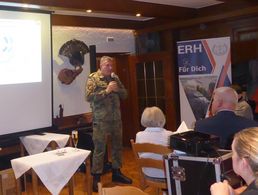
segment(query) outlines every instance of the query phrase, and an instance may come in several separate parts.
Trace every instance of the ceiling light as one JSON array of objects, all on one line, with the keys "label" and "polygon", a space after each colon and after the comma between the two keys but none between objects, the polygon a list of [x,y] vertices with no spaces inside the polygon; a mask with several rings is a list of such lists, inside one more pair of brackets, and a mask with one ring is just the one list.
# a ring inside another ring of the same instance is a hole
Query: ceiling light
[{"label": "ceiling light", "polygon": [[[102,13],[100,12],[98,13],[89,9],[90,10],[63,10],[59,8],[56,7],[42,6],[27,4],[28,7],[31,8],[44,10],[53,12],[51,14],[64,15],[80,16],[89,17],[108,18],[113,19],[127,20],[138,21],[146,21],[151,20],[154,18],[152,17],[146,17],[131,15],[126,15],[114,13]],[[24,7],[24,4],[20,3],[14,3],[4,2],[0,2],[0,6],[5,6],[20,7]]]},{"label": "ceiling light", "polygon": [[112,14],[97,12],[88,13],[85,11],[81,12],[81,11],[61,10],[55,9],[57,10],[52,10],[55,12],[52,14],[63,15],[69,15],[78,16],[93,17],[104,18],[119,19],[124,20],[141,21],[146,21],[154,19],[151,17],[137,17],[132,15],[128,15]]}]

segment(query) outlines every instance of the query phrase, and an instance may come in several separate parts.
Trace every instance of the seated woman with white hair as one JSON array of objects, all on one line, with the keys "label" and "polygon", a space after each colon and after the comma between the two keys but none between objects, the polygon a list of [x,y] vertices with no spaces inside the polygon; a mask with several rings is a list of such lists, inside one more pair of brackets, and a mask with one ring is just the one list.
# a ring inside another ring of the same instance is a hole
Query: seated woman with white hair
[{"label": "seated woman with white hair", "polygon": [[[150,143],[167,146],[169,145],[169,139],[171,134],[172,136],[172,132],[167,130],[163,128],[166,122],[165,116],[161,109],[157,107],[153,106],[155,107],[147,107],[143,112],[141,118],[141,122],[142,126],[146,127],[144,131],[141,131],[136,134],[136,143]],[[164,171],[159,169],[149,168],[144,168],[143,172],[148,176],[152,177],[161,178],[165,178]],[[145,158],[159,159],[162,159],[162,156],[160,155],[149,153],[144,153],[139,156]]]},{"label": "seated woman with white hair", "polygon": [[[244,191],[239,194],[242,195],[258,195],[258,127],[254,127],[252,128],[248,128],[241,131],[235,134],[234,139],[232,145],[232,158],[233,168],[234,172],[242,177],[246,183],[247,187]],[[223,182],[219,182],[212,185],[210,189],[212,195],[236,195],[240,193],[235,192],[225,179]]]}]

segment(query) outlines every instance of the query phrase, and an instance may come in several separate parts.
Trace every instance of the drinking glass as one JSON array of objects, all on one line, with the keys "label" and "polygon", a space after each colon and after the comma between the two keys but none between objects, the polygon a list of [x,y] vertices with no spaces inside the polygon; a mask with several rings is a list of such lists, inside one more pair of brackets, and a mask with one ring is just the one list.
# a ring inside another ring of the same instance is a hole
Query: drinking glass
[{"label": "drinking glass", "polygon": [[73,142],[74,146],[76,149],[77,151],[78,137],[78,131],[77,130],[73,130],[71,135],[72,137]]}]

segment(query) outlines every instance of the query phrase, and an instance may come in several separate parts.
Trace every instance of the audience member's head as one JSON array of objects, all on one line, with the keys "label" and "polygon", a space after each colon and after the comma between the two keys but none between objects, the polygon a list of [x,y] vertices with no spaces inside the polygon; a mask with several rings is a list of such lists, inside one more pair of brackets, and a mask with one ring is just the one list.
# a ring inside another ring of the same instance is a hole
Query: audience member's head
[{"label": "audience member's head", "polygon": [[243,91],[241,86],[237,84],[231,85],[231,87],[236,91],[238,95],[238,99],[240,99],[242,96]]},{"label": "audience member's head", "polygon": [[220,88],[216,88],[213,93],[212,111],[213,116],[214,115],[218,112],[222,110],[227,110],[234,111],[238,102],[238,96],[235,90],[230,87],[218,87]]},{"label": "audience member's head", "polygon": [[141,122],[142,126],[147,127],[164,127],[164,126],[166,122],[165,116],[161,109],[157,107],[153,106],[155,107],[149,107],[145,108],[142,114],[141,118]]},{"label": "audience member's head", "polygon": [[[253,128],[248,128],[241,131],[235,134],[234,139],[232,145],[232,161],[234,172],[242,177],[248,186],[251,185],[252,187],[246,189],[243,194],[257,194],[258,182],[258,127],[251,127]],[[227,195],[236,194],[233,188],[229,185],[228,181],[224,180],[223,182],[218,182],[211,185],[210,190],[212,195]],[[254,181],[254,186],[253,184]]]},{"label": "audience member's head", "polygon": [[[245,129],[235,134],[234,139],[232,145],[233,157],[232,155],[233,167],[234,171],[244,179],[248,184],[253,181],[253,179],[258,177],[258,127],[255,127],[251,128]],[[249,181],[246,181],[249,177]],[[250,171],[247,170],[250,169]]]},{"label": "audience member's head", "polygon": [[241,94],[243,91],[241,86],[237,84],[234,84],[230,86],[238,93],[236,94]]}]

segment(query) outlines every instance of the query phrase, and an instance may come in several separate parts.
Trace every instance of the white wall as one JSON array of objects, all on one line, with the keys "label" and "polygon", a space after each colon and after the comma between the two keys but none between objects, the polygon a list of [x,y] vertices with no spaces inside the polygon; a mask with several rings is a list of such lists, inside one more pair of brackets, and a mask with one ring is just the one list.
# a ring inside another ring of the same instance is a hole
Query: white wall
[{"label": "white wall", "polygon": [[[87,46],[92,45],[96,45],[96,53],[114,53],[118,52],[135,53],[135,45],[133,31],[131,30],[110,29],[90,28],[73,27],[53,26],[52,30],[53,46],[53,81],[54,111],[54,118],[59,114],[59,104],[62,104],[64,109],[64,116],[67,116],[85,113],[91,111],[90,107],[88,102],[86,102],[84,97],[85,93],[85,83],[90,72],[90,63],[89,54],[85,54],[85,62],[83,66],[83,72],[79,75],[76,78],[70,85],[61,84],[57,77],[59,72],[64,68],[73,69],[73,67],[69,62],[68,58],[58,55],[59,50],[64,43],[72,39],[76,39],[84,42]],[[113,37],[115,41],[111,42],[107,42],[107,37]]]}]

